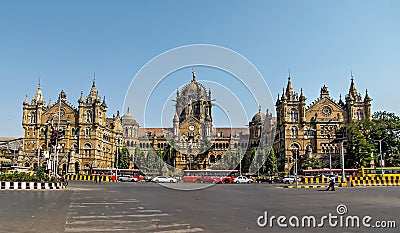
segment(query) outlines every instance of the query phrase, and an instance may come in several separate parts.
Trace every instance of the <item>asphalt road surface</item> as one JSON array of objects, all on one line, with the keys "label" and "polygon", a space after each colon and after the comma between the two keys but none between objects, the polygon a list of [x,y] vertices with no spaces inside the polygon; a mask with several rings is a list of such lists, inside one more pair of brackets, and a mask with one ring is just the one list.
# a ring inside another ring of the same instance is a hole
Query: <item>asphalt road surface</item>
[{"label": "asphalt road surface", "polygon": [[[335,192],[318,189],[283,189],[279,185],[263,184],[221,184],[202,189],[201,184],[168,184],[164,186],[151,183],[105,183],[97,184],[89,182],[72,181],[66,190],[0,190],[0,232],[342,232],[400,232],[400,187],[387,187],[337,188]],[[310,219],[311,215],[315,218],[315,223]],[[198,190],[184,190],[198,187]],[[383,225],[387,228],[376,228]],[[360,222],[357,228],[357,218]]]}]

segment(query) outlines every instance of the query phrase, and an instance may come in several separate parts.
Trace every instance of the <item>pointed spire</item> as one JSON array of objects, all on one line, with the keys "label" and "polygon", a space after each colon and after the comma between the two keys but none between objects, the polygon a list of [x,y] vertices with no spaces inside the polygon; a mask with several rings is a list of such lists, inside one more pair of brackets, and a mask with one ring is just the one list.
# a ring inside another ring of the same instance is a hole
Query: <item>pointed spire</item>
[{"label": "pointed spire", "polygon": [[286,97],[290,99],[290,97],[294,95],[294,92],[291,81],[290,70],[289,72],[288,81],[286,89]]},{"label": "pointed spire", "polygon": [[51,107],[51,99],[50,97],[48,104],[47,108],[48,106],[48,108]]},{"label": "pointed spire", "polygon": [[173,120],[174,122],[178,122],[179,120],[179,118],[177,112],[175,112],[174,119]]},{"label": "pointed spire", "polygon": [[83,103],[84,102],[83,97],[83,91],[81,91],[80,98],[78,99],[78,103]]},{"label": "pointed spire", "polygon": [[358,97],[358,92],[355,86],[354,82],[354,78],[351,70],[351,83],[349,91],[349,97],[351,97],[355,99],[356,99],[357,95]]},{"label": "pointed spire", "polygon": [[[96,77],[94,77],[92,86],[89,94],[86,100],[87,102],[92,103],[96,102],[100,102],[101,99],[99,95],[98,96],[98,92],[95,85],[95,78]],[[95,74],[93,75],[95,76]]]},{"label": "pointed spire", "polygon": [[369,96],[367,88],[366,90],[366,94],[365,95],[364,102],[370,102],[372,100]]},{"label": "pointed spire", "polygon": [[300,98],[299,96],[300,101],[302,101],[306,100],[305,96],[304,96],[302,88],[301,89]]},{"label": "pointed spire", "polygon": [[196,73],[194,69],[192,69],[192,82],[196,82]]},{"label": "pointed spire", "polygon": [[128,106],[127,110],[127,114],[131,113],[130,112],[130,108]]},{"label": "pointed spire", "polygon": [[24,105],[28,105],[29,103],[28,99],[28,95],[26,93],[26,97],[23,103]]},{"label": "pointed spire", "polygon": [[[106,97],[104,96],[102,104],[102,107],[105,108],[107,107],[106,101]],[[128,107],[128,111],[129,113],[129,109]]]},{"label": "pointed spire", "polygon": [[259,113],[261,113],[261,105],[259,105]]},{"label": "pointed spire", "polygon": [[95,81],[96,77],[95,71],[93,75],[93,80],[92,87],[96,86],[95,85]]},{"label": "pointed spire", "polygon": [[287,95],[285,93],[284,87],[282,91],[284,92],[282,92],[282,96],[281,99],[283,100],[287,100]]},{"label": "pointed spire", "polygon": [[43,104],[45,103],[42,92],[40,84],[40,83],[39,81],[37,91],[34,98],[32,99],[32,103],[39,103]]}]

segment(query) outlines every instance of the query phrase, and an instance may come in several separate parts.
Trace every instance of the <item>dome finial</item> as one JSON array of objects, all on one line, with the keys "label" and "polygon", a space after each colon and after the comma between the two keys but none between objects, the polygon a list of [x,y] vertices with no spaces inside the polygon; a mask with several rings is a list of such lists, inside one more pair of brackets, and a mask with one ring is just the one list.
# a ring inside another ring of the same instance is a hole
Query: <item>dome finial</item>
[{"label": "dome finial", "polygon": [[192,69],[192,82],[196,82],[196,73],[194,69]]}]

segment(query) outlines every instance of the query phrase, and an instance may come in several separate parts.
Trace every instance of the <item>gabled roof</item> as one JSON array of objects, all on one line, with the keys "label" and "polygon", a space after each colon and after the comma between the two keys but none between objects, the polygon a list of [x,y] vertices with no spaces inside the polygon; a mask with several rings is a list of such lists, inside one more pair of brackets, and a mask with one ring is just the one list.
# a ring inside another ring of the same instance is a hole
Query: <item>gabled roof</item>
[{"label": "gabled roof", "polygon": [[325,101],[326,101],[330,104],[334,106],[338,109],[342,109],[342,106],[337,103],[329,97],[324,97],[322,98],[318,98],[309,105],[306,109],[307,112],[312,110],[317,105]]}]

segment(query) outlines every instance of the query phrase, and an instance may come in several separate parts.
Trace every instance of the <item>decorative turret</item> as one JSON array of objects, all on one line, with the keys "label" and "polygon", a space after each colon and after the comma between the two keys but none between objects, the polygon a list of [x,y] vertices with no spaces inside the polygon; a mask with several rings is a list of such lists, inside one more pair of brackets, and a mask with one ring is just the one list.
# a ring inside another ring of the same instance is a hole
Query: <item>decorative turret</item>
[{"label": "decorative turret", "polygon": [[47,106],[48,110],[51,106],[51,100],[50,98]]},{"label": "decorative turret", "polygon": [[32,99],[32,103],[33,105],[38,104],[45,104],[45,100],[44,100],[40,84],[39,82],[38,87],[35,97]]},{"label": "decorative turret", "polygon": [[366,95],[365,93],[364,103],[368,103],[372,101],[372,100],[369,96],[368,94],[368,90],[366,88]]},{"label": "decorative turret", "polygon": [[303,93],[303,91],[301,87],[301,91],[299,99],[301,102],[305,102],[306,98]]},{"label": "decorative turret", "polygon": [[86,97],[86,102],[89,103],[93,103],[100,102],[101,99],[96,88],[95,84],[95,80],[94,78],[93,82],[90,92],[87,98]]},{"label": "decorative turret", "polygon": [[283,102],[286,102],[287,98],[287,95],[285,93],[284,88],[283,91],[281,99]]},{"label": "decorative turret", "polygon": [[26,97],[23,103],[23,105],[28,105],[29,103],[28,99],[28,95],[26,95]]},{"label": "decorative turret", "polygon": [[290,97],[294,96],[295,95],[294,90],[292,86],[290,74],[289,73],[288,80],[288,81],[285,94],[287,95],[285,96],[289,99],[291,99]]},{"label": "decorative turret", "polygon": [[101,105],[103,108],[107,108],[106,99],[106,98],[104,95],[103,101]]},{"label": "decorative turret", "polygon": [[78,100],[79,105],[83,104],[84,102],[83,96],[83,92],[81,90],[81,94],[79,99]]},{"label": "decorative turret", "polygon": [[342,95],[340,94],[339,100],[338,104],[343,107],[345,105],[343,101],[342,100]]}]

